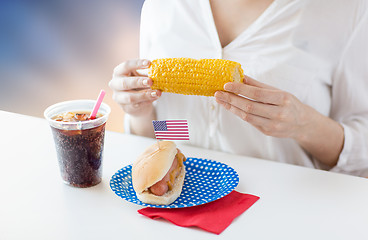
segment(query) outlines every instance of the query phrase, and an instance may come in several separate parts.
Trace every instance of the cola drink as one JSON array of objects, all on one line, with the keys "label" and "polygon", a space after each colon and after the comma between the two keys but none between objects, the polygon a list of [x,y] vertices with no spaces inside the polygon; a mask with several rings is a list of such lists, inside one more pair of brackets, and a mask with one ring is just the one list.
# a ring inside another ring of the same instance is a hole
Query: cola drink
[{"label": "cola drink", "polygon": [[[106,121],[111,108],[104,104],[100,106],[101,111],[97,115],[95,119],[89,119],[89,111],[82,111],[88,106],[81,107],[81,102],[72,101],[73,103],[69,102],[59,103],[55,110],[55,105],[48,108],[45,112],[45,116],[49,121],[52,130],[59,166],[61,176],[64,183],[76,187],[84,188],[94,186],[101,182],[102,176],[102,167],[105,129]],[[65,106],[61,109],[66,110],[68,105],[71,111],[56,111],[60,108],[60,104]],[[76,110],[76,106],[80,106],[80,110]]]}]

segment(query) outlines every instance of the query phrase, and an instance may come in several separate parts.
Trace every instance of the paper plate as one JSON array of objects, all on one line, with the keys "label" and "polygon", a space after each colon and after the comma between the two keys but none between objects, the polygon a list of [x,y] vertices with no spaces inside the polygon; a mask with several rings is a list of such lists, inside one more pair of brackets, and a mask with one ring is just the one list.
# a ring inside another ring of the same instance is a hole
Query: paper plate
[{"label": "paper plate", "polygon": [[143,206],[159,208],[181,208],[195,206],[214,201],[223,197],[230,193],[238,185],[239,179],[237,172],[232,168],[222,163],[212,160],[197,158],[188,158],[184,163],[186,169],[186,173],[182,192],[178,199],[170,205],[154,205],[141,202],[137,197],[132,185],[131,170],[133,165],[129,165],[121,169],[113,175],[110,181],[110,187],[116,194],[125,200]]}]

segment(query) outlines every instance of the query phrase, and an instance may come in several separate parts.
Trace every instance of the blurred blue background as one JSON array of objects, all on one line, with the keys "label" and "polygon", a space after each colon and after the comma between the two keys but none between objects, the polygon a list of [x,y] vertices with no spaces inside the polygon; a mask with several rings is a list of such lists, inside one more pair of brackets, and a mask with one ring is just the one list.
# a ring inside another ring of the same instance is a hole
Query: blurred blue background
[{"label": "blurred blue background", "polygon": [[123,131],[123,113],[119,106],[112,101],[112,93],[107,85],[110,79],[114,67],[125,60],[138,57],[140,11],[144,0],[22,0],[0,0],[0,110],[15,112],[39,117],[43,117],[43,112],[46,107],[60,101],[82,98],[96,99],[100,89],[105,89],[107,93],[104,101],[112,107],[112,113],[108,122],[107,129],[115,131]]}]

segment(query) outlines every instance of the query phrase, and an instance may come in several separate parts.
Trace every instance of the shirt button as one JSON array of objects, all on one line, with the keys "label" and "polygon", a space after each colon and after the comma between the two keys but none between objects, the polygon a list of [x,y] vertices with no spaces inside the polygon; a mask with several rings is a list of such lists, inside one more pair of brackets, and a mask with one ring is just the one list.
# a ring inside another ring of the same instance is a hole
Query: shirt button
[{"label": "shirt button", "polygon": [[210,108],[212,109],[210,110],[215,110],[215,105],[213,104],[211,104]]}]

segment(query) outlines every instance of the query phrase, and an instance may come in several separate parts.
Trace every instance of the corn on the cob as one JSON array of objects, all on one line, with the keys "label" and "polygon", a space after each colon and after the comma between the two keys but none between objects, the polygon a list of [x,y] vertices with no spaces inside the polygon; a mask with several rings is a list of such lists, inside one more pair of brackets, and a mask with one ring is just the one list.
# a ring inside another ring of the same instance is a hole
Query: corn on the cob
[{"label": "corn on the cob", "polygon": [[165,58],[161,59],[152,60],[149,70],[148,75],[153,81],[152,89],[154,90],[158,89],[164,92],[168,92],[189,95],[196,95],[213,96],[216,91],[223,90],[224,84],[228,82],[242,82],[244,75],[240,64],[233,61],[221,59],[202,59],[198,60],[189,58]]}]

